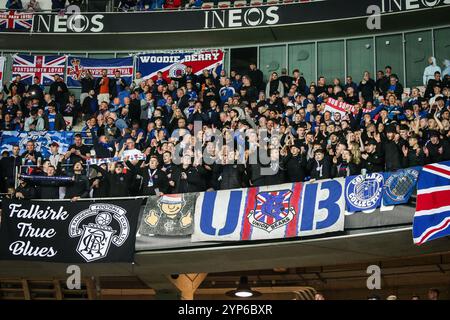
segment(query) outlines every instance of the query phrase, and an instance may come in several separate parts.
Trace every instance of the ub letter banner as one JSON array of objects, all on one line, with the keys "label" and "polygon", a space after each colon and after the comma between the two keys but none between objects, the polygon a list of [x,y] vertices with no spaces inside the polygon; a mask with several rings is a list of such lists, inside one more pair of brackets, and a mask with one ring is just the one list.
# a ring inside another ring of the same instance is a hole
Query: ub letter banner
[{"label": "ub letter banner", "polygon": [[106,68],[109,77],[114,77],[116,71],[120,71],[122,77],[126,83],[130,84],[133,76],[133,57],[110,59],[97,59],[81,57],[75,57],[69,56],[67,66],[67,85],[70,87],[81,87],[80,81],[85,75],[88,70],[92,73],[93,77],[101,77],[102,70]]},{"label": "ub letter banner", "polygon": [[399,170],[396,172],[389,172],[383,173],[384,177],[383,196],[383,203],[385,206],[389,206],[407,203],[412,193],[415,189],[421,168],[417,167],[415,168],[411,168]]},{"label": "ub letter banner", "polygon": [[344,227],[344,214],[343,179],[337,179],[318,183],[298,183],[246,189],[206,192],[201,194],[196,203],[195,218],[195,230],[191,241],[228,241],[270,239],[296,237],[315,235],[329,232],[342,231]]},{"label": "ub letter banner", "polygon": [[431,240],[450,235],[450,161],[440,163],[432,164],[423,167],[418,180],[416,208],[413,221],[413,238],[415,244],[420,245]]},{"label": "ub letter banner", "polygon": [[183,194],[168,194],[160,197],[156,196],[152,196],[148,197],[139,228],[137,232],[141,235],[184,236],[193,234],[194,229],[194,213],[196,200],[198,196],[198,193],[187,193]]},{"label": "ub letter banner", "polygon": [[140,199],[134,200],[111,201],[107,203],[87,201],[72,202],[66,201],[55,201],[51,202],[6,200],[2,201],[2,221],[0,231],[0,257],[4,260],[35,260],[53,262],[71,262],[80,263],[103,262],[133,262],[135,239],[139,208],[141,203]]},{"label": "ub letter banner", "polygon": [[194,74],[200,75],[204,69],[212,70],[218,64],[217,73],[219,74],[222,67],[224,55],[223,51],[219,50],[214,51],[208,51],[171,54],[146,54],[137,56],[137,71],[139,71],[145,79],[149,78],[156,79],[157,74],[160,70],[164,79],[183,77],[187,66],[191,66]]},{"label": "ub letter banner", "polygon": [[39,83],[43,85],[49,85],[54,82],[54,75],[57,74],[61,77],[63,77],[65,72],[67,56],[55,56],[13,55],[13,61],[12,72],[13,78],[18,75],[22,76],[22,80],[25,84],[30,85],[33,83],[33,78],[36,77],[39,79]]},{"label": "ub letter banner", "polygon": [[346,178],[345,187],[345,195],[347,210],[349,212],[372,210],[381,206],[382,193],[383,187],[383,175],[379,173],[371,173],[366,175],[350,176]]}]

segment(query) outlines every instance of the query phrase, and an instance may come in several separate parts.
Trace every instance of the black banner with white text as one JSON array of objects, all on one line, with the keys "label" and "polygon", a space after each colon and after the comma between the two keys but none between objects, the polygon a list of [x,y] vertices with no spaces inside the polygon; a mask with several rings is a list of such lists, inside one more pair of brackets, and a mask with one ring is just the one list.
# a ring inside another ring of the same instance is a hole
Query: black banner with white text
[{"label": "black banner with white text", "polygon": [[2,216],[0,230],[0,260],[30,260],[50,262],[81,263],[104,262],[133,262],[136,230],[142,200],[138,199],[102,202],[86,201],[71,202],[67,201],[25,201],[4,199],[2,203]]}]

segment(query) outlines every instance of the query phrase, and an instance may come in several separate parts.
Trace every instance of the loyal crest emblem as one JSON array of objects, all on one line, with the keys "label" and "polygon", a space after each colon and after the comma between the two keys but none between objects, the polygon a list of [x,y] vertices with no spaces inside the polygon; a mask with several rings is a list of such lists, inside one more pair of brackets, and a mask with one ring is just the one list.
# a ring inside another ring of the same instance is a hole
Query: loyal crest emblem
[{"label": "loyal crest emblem", "polygon": [[417,181],[419,175],[419,171],[414,169],[405,169],[392,174],[385,182],[384,186],[385,190],[385,194],[392,200],[397,202],[405,200],[407,196],[415,185]]},{"label": "loyal crest emblem", "polygon": [[[73,217],[69,225],[68,233],[71,238],[80,237],[77,248],[77,252],[88,262],[101,259],[107,256],[111,243],[118,247],[122,246],[128,237],[130,232],[130,225],[126,215],[127,211],[121,207],[115,205],[98,203],[100,204],[93,204],[87,209],[79,213]],[[95,223],[90,223],[80,226],[83,220],[90,217],[94,217]],[[114,218],[118,223],[120,230],[116,230],[110,225]]]},{"label": "loyal crest emblem", "polygon": [[257,194],[255,209],[250,211],[247,217],[251,225],[257,228],[270,232],[287,224],[291,221],[296,213],[293,207],[290,207],[290,199],[293,192],[289,190],[281,190],[283,191],[269,192],[262,192]]}]

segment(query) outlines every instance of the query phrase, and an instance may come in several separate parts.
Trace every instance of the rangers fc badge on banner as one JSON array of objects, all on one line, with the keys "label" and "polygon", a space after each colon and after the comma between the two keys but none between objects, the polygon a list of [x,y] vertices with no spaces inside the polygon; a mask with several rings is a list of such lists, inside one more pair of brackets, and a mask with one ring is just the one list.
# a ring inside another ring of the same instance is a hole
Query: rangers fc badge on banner
[{"label": "rangers fc badge on banner", "polygon": [[247,217],[251,225],[257,228],[270,232],[289,223],[293,218],[296,213],[293,207],[290,206],[290,199],[292,195],[292,191],[288,190],[281,190],[283,191],[269,192],[261,192],[256,195],[256,202],[255,209],[250,211]]},{"label": "rangers fc badge on banner", "polygon": [[383,175],[379,173],[370,173],[372,174],[354,176],[346,178],[345,196],[347,205],[347,210],[350,212],[361,211],[375,209],[381,205],[383,179]]},{"label": "rangers fc badge on banner", "polygon": [[384,187],[383,194],[383,202],[386,206],[400,204],[408,202],[411,195],[416,185],[419,174],[420,169],[412,168],[402,170],[392,173],[384,173],[385,177]]},{"label": "rangers fc badge on banner", "polygon": [[[77,248],[77,252],[88,262],[101,259],[107,256],[111,243],[118,247],[122,246],[128,237],[130,232],[130,226],[126,215],[127,211],[121,207],[109,204],[100,203],[98,204],[93,204],[87,209],[74,216],[69,225],[69,237],[80,237]],[[84,225],[80,229],[80,225],[85,218],[95,216],[95,223],[91,223]],[[113,222],[113,218],[118,222],[119,230],[114,229],[110,224]]]}]

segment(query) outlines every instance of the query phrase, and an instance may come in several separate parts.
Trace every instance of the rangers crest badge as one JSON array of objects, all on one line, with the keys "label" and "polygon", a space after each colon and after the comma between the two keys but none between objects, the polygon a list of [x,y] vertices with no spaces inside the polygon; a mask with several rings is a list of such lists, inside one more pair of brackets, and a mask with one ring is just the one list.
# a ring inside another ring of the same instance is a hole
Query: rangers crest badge
[{"label": "rangers crest badge", "polygon": [[269,192],[261,192],[256,195],[256,202],[255,209],[250,211],[247,217],[251,225],[257,228],[270,232],[287,224],[291,221],[296,213],[293,207],[290,207],[290,199],[293,191],[288,190],[281,190],[283,191]]},{"label": "rangers crest badge", "polygon": [[[128,237],[130,232],[130,225],[126,215],[127,211],[121,207],[109,204],[100,203],[91,205],[88,209],[84,210],[73,217],[69,225],[68,233],[71,238],[80,237],[77,248],[77,252],[84,258],[86,262],[90,262],[101,259],[107,256],[111,243],[118,247],[122,246]],[[84,225],[80,229],[80,225],[84,219],[95,216],[95,223],[89,223]],[[116,230],[110,225],[114,218],[117,222],[120,230]]]}]

